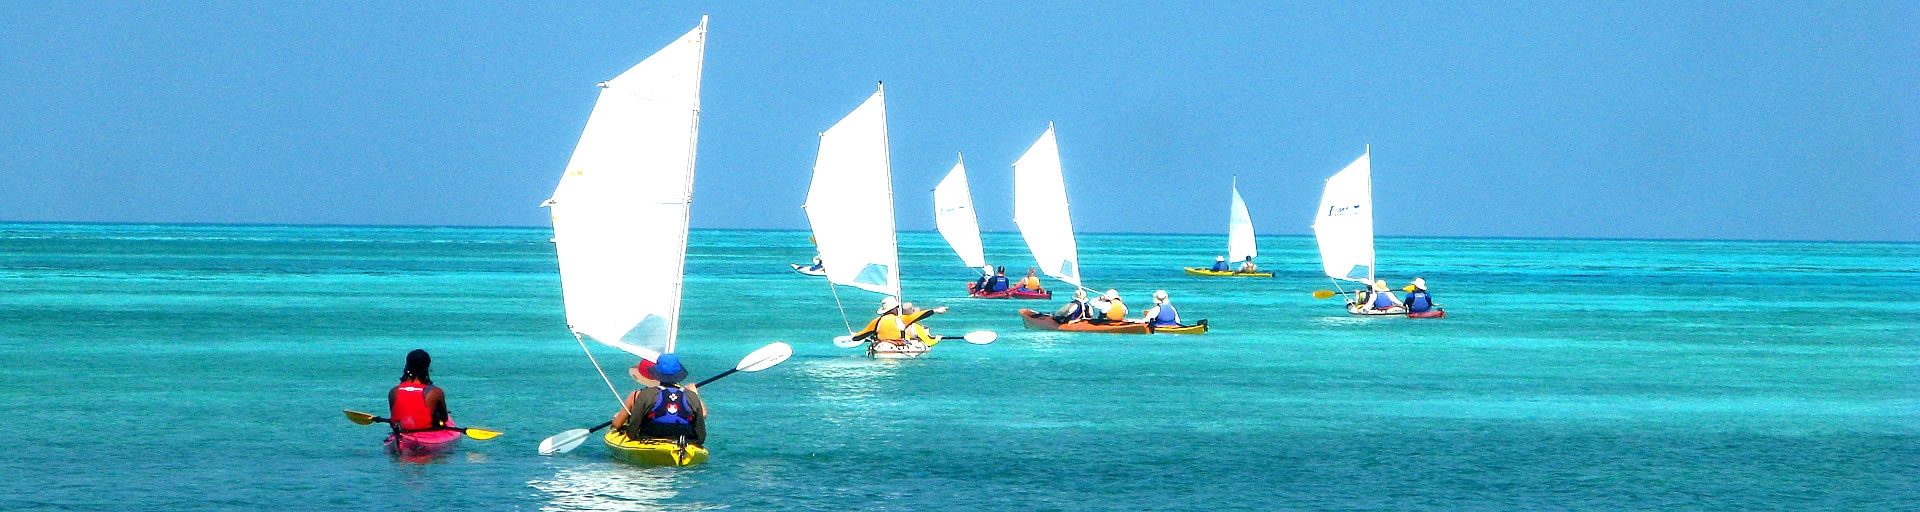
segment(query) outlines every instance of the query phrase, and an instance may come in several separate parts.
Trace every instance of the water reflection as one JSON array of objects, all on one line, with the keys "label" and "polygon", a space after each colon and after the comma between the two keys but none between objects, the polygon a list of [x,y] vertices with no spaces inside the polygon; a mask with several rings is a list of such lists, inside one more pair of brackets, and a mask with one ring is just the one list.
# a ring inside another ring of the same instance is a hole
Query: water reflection
[{"label": "water reflection", "polygon": [[[554,511],[577,510],[660,510],[668,508],[668,502],[679,495],[678,488],[684,469],[661,467],[648,468],[608,462],[583,466],[558,469],[551,479],[529,481],[528,485],[546,494],[546,499],[540,510]],[[680,504],[677,508],[711,508],[697,505]]]}]

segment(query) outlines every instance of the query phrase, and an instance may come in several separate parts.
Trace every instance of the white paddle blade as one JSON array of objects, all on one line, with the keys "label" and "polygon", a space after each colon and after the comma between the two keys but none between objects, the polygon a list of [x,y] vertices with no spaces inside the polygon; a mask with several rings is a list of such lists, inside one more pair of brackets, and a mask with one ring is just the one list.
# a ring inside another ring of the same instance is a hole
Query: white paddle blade
[{"label": "white paddle blade", "polygon": [[573,429],[548,438],[542,441],[539,446],[539,454],[543,456],[569,452],[583,443],[591,433],[588,429]]},{"label": "white paddle blade", "polygon": [[792,354],[792,347],[783,342],[775,342],[759,349],[749,354],[736,366],[736,370],[743,372],[755,372],[769,368],[787,360]]},{"label": "white paddle blade", "polygon": [[989,344],[997,340],[998,334],[992,331],[976,331],[966,334],[962,339],[971,344],[982,345]]},{"label": "white paddle blade", "polygon": [[853,348],[861,345],[864,343],[854,340],[853,336],[840,336],[833,339],[832,341],[835,346],[842,348]]}]

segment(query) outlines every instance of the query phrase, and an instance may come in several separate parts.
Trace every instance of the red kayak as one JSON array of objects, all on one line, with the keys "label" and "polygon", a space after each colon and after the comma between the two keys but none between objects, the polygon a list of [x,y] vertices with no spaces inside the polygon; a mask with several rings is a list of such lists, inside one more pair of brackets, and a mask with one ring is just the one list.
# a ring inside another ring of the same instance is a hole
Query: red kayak
[{"label": "red kayak", "polygon": [[1425,312],[1409,313],[1405,314],[1409,318],[1444,318],[1445,314],[1443,310],[1435,308]]},{"label": "red kayak", "polygon": [[967,283],[967,289],[971,297],[986,299],[1017,299],[1038,300],[1051,299],[1051,292],[1046,290],[1036,291],[1031,291],[1019,289],[1012,289],[1000,292],[980,292],[975,290],[976,283]]}]

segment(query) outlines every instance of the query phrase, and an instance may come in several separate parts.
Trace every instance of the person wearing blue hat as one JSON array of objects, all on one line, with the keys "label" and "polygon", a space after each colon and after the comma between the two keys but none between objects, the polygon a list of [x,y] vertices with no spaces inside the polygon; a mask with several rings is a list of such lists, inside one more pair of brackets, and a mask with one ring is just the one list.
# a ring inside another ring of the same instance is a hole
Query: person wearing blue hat
[{"label": "person wearing blue hat", "polygon": [[645,386],[630,393],[619,412],[613,417],[612,428],[625,432],[630,439],[667,439],[694,445],[703,445],[706,433],[705,420],[706,410],[693,384],[683,387],[678,384],[687,377],[688,372],[675,354],[663,354],[653,361],[644,360],[629,370],[629,375]]}]

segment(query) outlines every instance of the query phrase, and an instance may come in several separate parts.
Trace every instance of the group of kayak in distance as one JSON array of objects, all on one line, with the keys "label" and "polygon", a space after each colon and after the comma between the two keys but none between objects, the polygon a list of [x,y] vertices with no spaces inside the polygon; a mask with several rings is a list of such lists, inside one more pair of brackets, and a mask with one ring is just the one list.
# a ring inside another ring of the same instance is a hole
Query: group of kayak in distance
[{"label": "group of kayak in distance", "polygon": [[976,298],[1000,299],[1005,298],[1042,300],[1052,298],[1051,292],[1043,289],[1035,268],[1029,268],[1025,277],[1016,283],[1010,282],[1006,275],[1005,266],[996,267],[982,267],[982,277],[966,286],[970,296]]}]

